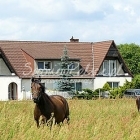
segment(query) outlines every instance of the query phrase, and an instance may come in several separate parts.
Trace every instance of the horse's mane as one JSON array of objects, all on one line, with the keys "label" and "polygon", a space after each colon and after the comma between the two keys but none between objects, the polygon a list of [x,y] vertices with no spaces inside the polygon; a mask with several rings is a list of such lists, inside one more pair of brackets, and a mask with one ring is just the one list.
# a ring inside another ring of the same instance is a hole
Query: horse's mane
[{"label": "horse's mane", "polygon": [[49,99],[52,104],[54,104],[52,100],[49,95],[45,92],[45,87],[42,83],[38,82],[38,83],[41,87],[42,89],[42,93],[43,93],[45,98]]},{"label": "horse's mane", "polygon": [[44,92],[45,94],[45,86],[41,83],[38,84],[41,86],[43,94]]}]

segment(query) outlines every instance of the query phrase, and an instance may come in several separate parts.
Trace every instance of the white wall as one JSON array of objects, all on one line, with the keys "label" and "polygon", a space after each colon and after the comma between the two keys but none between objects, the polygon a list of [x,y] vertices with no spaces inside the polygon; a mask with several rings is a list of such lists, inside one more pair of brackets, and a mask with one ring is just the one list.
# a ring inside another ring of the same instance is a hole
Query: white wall
[{"label": "white wall", "polygon": [[[87,88],[93,90],[94,88],[94,79],[75,79],[74,81],[78,83],[79,82],[83,83],[82,84],[82,89],[86,89]],[[75,90],[75,92],[76,92],[76,91]]]},{"label": "white wall", "polygon": [[[82,82],[82,89],[88,88],[93,89],[93,84],[94,80],[92,79],[75,79],[70,81],[81,82]],[[58,86],[57,83],[58,85],[58,80],[52,80],[54,79],[50,80],[44,80],[40,81],[43,83],[43,81],[46,85],[46,89],[49,90],[57,90]]]},{"label": "white wall", "polygon": [[23,100],[28,100],[32,99],[31,92],[31,79],[22,79],[22,83],[21,84],[22,90]]},{"label": "white wall", "polygon": [[127,78],[121,77],[96,77],[94,80],[94,89],[101,88],[103,87],[106,82],[119,82],[119,86],[123,86],[123,84],[124,84],[126,80],[130,82],[131,82],[132,78],[130,77],[125,77]]},{"label": "white wall", "polygon": [[21,85],[22,83],[21,88],[23,88],[23,86],[26,92],[30,92],[31,90],[31,79],[22,79],[22,81]]},{"label": "white wall", "polygon": [[8,100],[8,88],[9,84],[13,82],[17,84],[17,90],[18,96],[18,100],[21,100],[23,98],[21,92],[21,79],[19,77],[15,76],[5,76],[7,77],[3,76],[0,76],[0,87],[1,85],[0,94],[0,100],[5,100],[3,101]]},{"label": "white wall", "polygon": [[[82,82],[82,89],[88,88],[94,90],[98,88],[102,88],[106,82],[119,82],[119,86],[123,86],[123,84],[124,84],[126,80],[130,82],[131,82],[132,78],[130,77],[125,77],[127,78],[121,77],[97,77],[94,79],[75,79],[76,82]],[[24,85],[25,92],[22,91],[21,96],[22,94],[22,99],[24,94],[24,98],[27,99],[31,99],[31,80],[29,79],[22,79],[22,83],[21,90]],[[47,87],[46,90],[48,94],[55,94],[57,93],[53,93],[58,91],[54,91],[56,90],[56,86],[57,80],[52,80],[54,79],[48,80],[42,79],[42,81],[40,82],[45,83],[46,87]]]}]

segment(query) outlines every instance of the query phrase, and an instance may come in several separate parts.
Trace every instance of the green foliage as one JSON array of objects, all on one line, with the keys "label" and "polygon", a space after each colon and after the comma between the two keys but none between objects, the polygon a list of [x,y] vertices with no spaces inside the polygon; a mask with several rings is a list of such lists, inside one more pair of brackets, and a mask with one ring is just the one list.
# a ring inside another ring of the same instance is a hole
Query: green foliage
[{"label": "green foliage", "polygon": [[104,92],[105,91],[109,91],[111,88],[108,83],[105,83],[103,87]]},{"label": "green foliage", "polygon": [[95,91],[93,93],[94,97],[99,97],[99,92]]},{"label": "green foliage", "polygon": [[94,92],[90,89],[86,88],[87,89],[83,89],[84,92],[90,95],[94,94],[92,93]]},{"label": "green foliage", "polygon": [[106,90],[102,88],[97,88],[99,89],[95,89],[95,92],[99,93],[100,92],[104,92]]},{"label": "green foliage", "polygon": [[126,80],[124,84],[121,88],[122,88],[122,91],[126,91],[124,90],[128,89],[134,88],[134,83],[132,82],[130,82]]},{"label": "green foliage", "polygon": [[124,94],[124,92],[126,89],[130,89],[134,88],[134,82],[130,82],[126,80],[123,86],[117,87],[119,88],[115,88],[111,90],[110,91],[110,98],[114,98],[119,97],[117,98],[122,98]]},{"label": "green foliage", "polygon": [[92,99],[93,97],[97,97],[95,98],[99,97],[99,92],[102,92],[100,93],[107,91],[111,92],[110,93],[110,96],[109,97],[114,99],[117,98],[122,98],[124,94],[124,91],[127,89],[140,88],[140,75],[136,75],[138,76],[135,76],[133,80],[131,81],[133,82],[130,82],[126,80],[123,86],[121,86],[117,88],[111,89],[108,83],[105,83],[103,87],[104,88],[99,88],[94,91],[93,91],[90,89],[83,89],[83,93],[81,94],[77,92],[77,95],[80,97],[78,98],[87,99]]},{"label": "green foliage", "polygon": [[129,44],[122,44],[118,45],[118,48],[125,62],[132,74],[137,75],[135,74],[140,74],[140,46],[133,43]]},{"label": "green foliage", "polygon": [[69,69],[68,68],[69,62],[69,58],[66,47],[65,47],[63,51],[63,56],[61,58],[61,62],[60,77],[61,77],[58,83],[58,90],[61,91],[67,91],[72,92],[73,87],[71,81],[71,77],[74,75],[71,74]]},{"label": "green foliage", "polygon": [[[117,88],[111,89],[108,83],[105,83],[103,87],[104,88],[99,88],[94,91],[98,93],[100,92],[103,93],[106,91],[107,91],[111,94],[110,95],[109,97],[115,99],[116,97],[121,98],[122,98],[125,90],[128,89],[135,88],[137,87],[135,86],[140,84],[140,79],[139,81],[140,78],[140,74],[134,81],[130,82],[126,80],[123,86],[121,86]],[[137,85],[136,83],[137,81]]]},{"label": "green foliage", "polygon": [[114,98],[115,100],[116,97],[121,98],[123,97],[123,91],[121,87],[117,88],[112,89],[114,90],[110,90],[110,98]]},{"label": "green foliage", "polygon": [[110,98],[114,98],[119,97],[117,98],[122,98],[124,94],[124,91],[127,89],[131,89],[136,88],[135,83],[134,81],[130,82],[126,80],[124,84],[124,85],[114,89],[110,90]]},{"label": "green foliage", "polygon": [[88,100],[91,99],[95,99],[99,97],[99,92],[91,90],[92,89],[85,88],[87,89],[83,89],[82,93],[76,92],[76,93],[73,97],[73,98],[84,99]]},{"label": "green foliage", "polygon": [[83,89],[84,92],[83,93],[85,97],[85,99],[92,99],[93,95],[94,92],[90,89],[86,88],[88,89]]},{"label": "green foliage", "polygon": [[133,83],[133,87],[136,89],[140,89],[140,75],[136,75],[133,79],[132,81]]}]

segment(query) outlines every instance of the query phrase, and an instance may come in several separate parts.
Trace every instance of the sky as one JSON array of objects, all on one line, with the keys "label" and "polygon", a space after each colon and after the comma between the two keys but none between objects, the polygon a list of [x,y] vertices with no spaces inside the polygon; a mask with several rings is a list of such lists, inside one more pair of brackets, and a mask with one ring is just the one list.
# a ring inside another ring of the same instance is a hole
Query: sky
[{"label": "sky", "polygon": [[0,40],[6,40],[29,41],[43,41],[68,42],[72,36],[77,39],[81,42],[97,42],[109,40],[114,40],[117,45],[122,44],[129,43],[127,44],[134,43],[140,45],[140,0],[0,0]]}]

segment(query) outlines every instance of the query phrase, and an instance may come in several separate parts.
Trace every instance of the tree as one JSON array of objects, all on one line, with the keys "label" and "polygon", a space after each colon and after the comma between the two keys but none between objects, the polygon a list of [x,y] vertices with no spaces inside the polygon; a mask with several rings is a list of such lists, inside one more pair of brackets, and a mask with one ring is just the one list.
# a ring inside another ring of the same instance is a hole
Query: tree
[{"label": "tree", "polygon": [[136,75],[132,81],[134,86],[133,87],[133,88],[140,89],[140,75]]},{"label": "tree", "polygon": [[132,74],[137,75],[135,74],[140,74],[140,46],[133,43],[129,44],[122,44],[118,45],[118,48],[125,62]]},{"label": "tree", "polygon": [[63,56],[61,56],[60,75],[59,74],[60,78],[60,79],[58,83],[58,90],[61,91],[72,91],[73,87],[71,81],[71,77],[74,75],[71,74],[71,70],[69,68],[69,63],[70,65],[68,53],[67,50],[67,48],[65,47],[63,51]]}]

